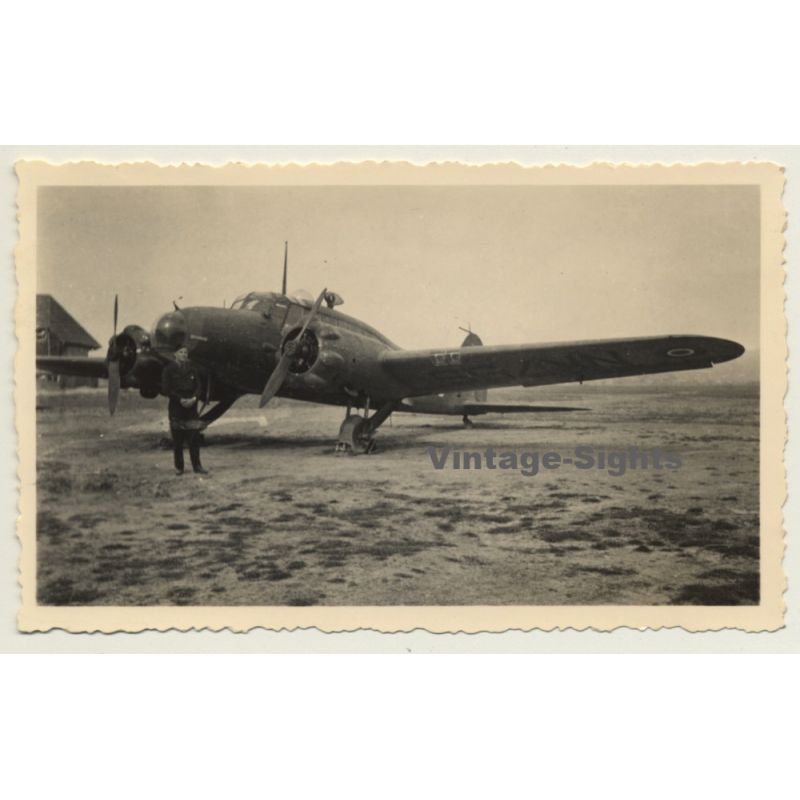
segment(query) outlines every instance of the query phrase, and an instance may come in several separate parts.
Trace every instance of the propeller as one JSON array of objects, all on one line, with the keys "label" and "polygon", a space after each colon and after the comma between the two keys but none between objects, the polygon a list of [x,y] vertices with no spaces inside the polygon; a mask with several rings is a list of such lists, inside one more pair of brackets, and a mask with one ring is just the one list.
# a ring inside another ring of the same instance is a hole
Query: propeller
[{"label": "propeller", "polygon": [[259,404],[260,408],[264,407],[280,389],[289,371],[290,366],[295,356],[298,344],[303,337],[309,325],[317,313],[325,297],[327,289],[323,289],[316,301],[299,334],[295,339],[286,342],[283,354],[277,366],[270,377],[263,391]]},{"label": "propeller", "polygon": [[110,343],[107,357],[108,361],[108,405],[110,414],[113,416],[115,412],[119,395],[121,382],[120,377],[120,352],[117,343],[118,301],[118,295],[115,295],[114,312],[114,320],[113,318],[114,332],[113,337]]}]

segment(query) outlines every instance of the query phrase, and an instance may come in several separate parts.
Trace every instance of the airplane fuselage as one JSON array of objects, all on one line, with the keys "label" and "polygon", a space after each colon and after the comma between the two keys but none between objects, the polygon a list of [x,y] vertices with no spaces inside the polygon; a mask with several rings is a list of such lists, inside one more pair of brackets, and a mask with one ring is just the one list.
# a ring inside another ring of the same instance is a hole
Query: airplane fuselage
[{"label": "airplane fuselage", "polygon": [[[163,315],[154,325],[150,341],[157,352],[168,358],[178,344],[184,342],[188,345],[191,359],[210,374],[212,399],[223,389],[240,394],[260,394],[280,358],[284,343],[301,327],[309,309],[308,304],[280,294],[254,292],[237,301],[231,308],[195,307],[182,309]],[[375,404],[403,393],[402,386],[385,375],[377,365],[381,352],[400,349],[371,326],[331,308],[319,308],[311,335],[313,347],[307,358],[296,361],[279,392],[279,396],[337,405],[353,404],[355,399],[369,396]]]}]

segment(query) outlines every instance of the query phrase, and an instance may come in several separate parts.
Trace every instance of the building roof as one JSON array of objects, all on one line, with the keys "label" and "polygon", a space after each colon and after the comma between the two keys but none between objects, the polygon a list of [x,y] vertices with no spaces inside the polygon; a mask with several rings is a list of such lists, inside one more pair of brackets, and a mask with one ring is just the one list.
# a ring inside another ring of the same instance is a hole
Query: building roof
[{"label": "building roof", "polygon": [[64,343],[87,348],[91,350],[102,347],[51,295],[43,294],[37,294],[37,320],[36,325],[37,329],[48,329]]}]

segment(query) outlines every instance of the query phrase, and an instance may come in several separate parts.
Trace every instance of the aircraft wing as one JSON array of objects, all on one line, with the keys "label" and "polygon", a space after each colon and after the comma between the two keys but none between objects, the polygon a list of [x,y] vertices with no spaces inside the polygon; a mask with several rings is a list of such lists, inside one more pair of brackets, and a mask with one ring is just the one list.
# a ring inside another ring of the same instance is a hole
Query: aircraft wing
[{"label": "aircraft wing", "polygon": [[739,357],[745,350],[738,343],[723,339],[703,336],[673,336],[532,345],[488,346],[416,351],[387,351],[380,356],[381,367],[406,389],[409,397],[438,393],[507,386],[537,386],[705,368]]},{"label": "aircraft wing", "polygon": [[107,378],[108,372],[105,358],[98,357],[40,356],[35,359],[37,370],[82,377]]}]

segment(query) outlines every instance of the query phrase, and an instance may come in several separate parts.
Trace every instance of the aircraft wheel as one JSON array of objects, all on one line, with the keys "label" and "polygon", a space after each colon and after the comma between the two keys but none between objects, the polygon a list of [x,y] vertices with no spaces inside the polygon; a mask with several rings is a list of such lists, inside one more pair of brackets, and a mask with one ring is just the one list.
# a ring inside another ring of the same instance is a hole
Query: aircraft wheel
[{"label": "aircraft wheel", "polygon": [[345,419],[340,428],[339,436],[336,448],[337,451],[349,449],[354,455],[371,453],[375,447],[375,441],[366,430],[366,420],[360,416],[354,415]]}]

